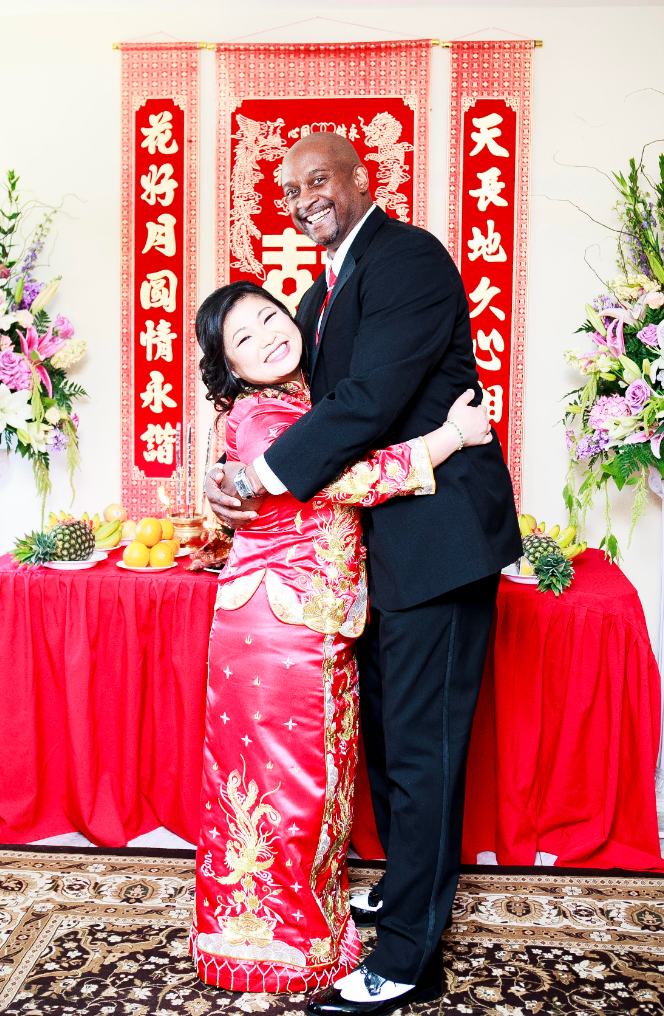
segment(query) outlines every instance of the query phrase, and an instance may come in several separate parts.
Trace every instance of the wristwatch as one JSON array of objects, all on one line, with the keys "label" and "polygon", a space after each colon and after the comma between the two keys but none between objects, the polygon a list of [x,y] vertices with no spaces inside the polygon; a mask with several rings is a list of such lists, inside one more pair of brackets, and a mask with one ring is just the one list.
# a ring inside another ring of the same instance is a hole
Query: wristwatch
[{"label": "wristwatch", "polygon": [[255,499],[256,495],[246,475],[246,468],[242,467],[235,475],[234,482],[238,495],[241,500]]}]

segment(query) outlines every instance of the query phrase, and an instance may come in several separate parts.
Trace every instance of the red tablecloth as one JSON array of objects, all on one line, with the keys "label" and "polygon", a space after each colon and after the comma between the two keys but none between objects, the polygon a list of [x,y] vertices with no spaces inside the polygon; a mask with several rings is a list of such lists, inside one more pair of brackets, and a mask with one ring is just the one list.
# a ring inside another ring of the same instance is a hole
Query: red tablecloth
[{"label": "red tablecloth", "polygon": [[[116,846],[160,824],[193,843],[197,837],[208,634],[216,588],[216,576],[175,570],[159,573],[124,572],[116,567],[118,552],[88,571],[18,570],[8,557],[0,558],[0,703],[0,842],[24,842],[77,829],[101,845]],[[495,851],[501,864],[532,864],[537,850],[558,855],[558,864],[593,867],[660,868],[653,772],[659,736],[659,678],[637,593],[617,567],[608,565],[599,552],[589,551],[578,562],[574,586],[560,599],[502,579],[493,638],[475,722],[469,762],[463,861],[473,864],[479,851]],[[364,857],[381,857],[364,773],[358,782],[353,846]]]},{"label": "red tablecloth", "polygon": [[77,829],[100,846],[121,846],[134,837],[161,824],[193,843],[197,838],[204,718],[207,650],[217,579],[210,573],[191,574],[182,567],[158,573],[127,572],[117,568],[118,550],[94,568],[78,571],[16,568],[8,556],[0,560],[0,842],[27,842]]}]

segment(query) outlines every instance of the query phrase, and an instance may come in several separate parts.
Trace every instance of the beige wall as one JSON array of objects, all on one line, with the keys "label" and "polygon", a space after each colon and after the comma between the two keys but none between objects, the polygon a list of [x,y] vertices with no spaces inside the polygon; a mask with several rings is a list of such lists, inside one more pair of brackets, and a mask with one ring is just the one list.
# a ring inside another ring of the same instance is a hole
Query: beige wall
[{"label": "beige wall", "polygon": [[[120,470],[119,423],[119,55],[110,44],[160,30],[180,39],[213,41],[243,37],[274,25],[330,14],[376,30],[318,20],[253,36],[256,41],[349,41],[408,36],[453,38],[491,26],[545,41],[535,53],[529,308],[524,471],[524,508],[551,523],[564,520],[562,497],[566,460],[560,417],[562,398],[576,381],[562,362],[562,351],[578,341],[572,334],[582,319],[584,303],[599,290],[599,282],[584,261],[584,252],[602,277],[614,275],[612,234],[574,208],[571,201],[600,221],[610,222],[615,193],[607,179],[589,166],[608,171],[621,168],[647,142],[662,136],[664,109],[664,64],[661,58],[664,10],[656,7],[478,8],[344,6],[282,8],[189,1],[187,14],[166,13],[181,4],[165,1],[161,13],[0,17],[0,103],[0,172],[12,166],[21,175],[23,193],[54,204],[67,194],[50,257],[51,271],[65,276],[52,309],[69,315],[89,345],[89,354],[73,374],[91,395],[80,409],[83,469],[76,479],[75,511],[94,511],[119,498]],[[657,638],[659,604],[661,508],[653,495],[625,559],[624,569],[640,591],[652,637]],[[448,52],[434,48],[431,111],[431,168],[430,229],[444,240],[445,222]],[[200,298],[212,289],[213,53],[202,52],[201,230]],[[0,552],[8,550],[15,536],[38,524],[38,509],[28,464],[13,457],[8,473],[0,481]],[[68,485],[62,462],[55,462],[50,508],[68,507]],[[630,499],[615,496],[616,531],[626,547]],[[591,544],[598,542],[602,521],[600,512],[590,526]],[[201,397],[200,418],[205,427],[211,415]],[[86,3],[88,12],[102,4]]]}]

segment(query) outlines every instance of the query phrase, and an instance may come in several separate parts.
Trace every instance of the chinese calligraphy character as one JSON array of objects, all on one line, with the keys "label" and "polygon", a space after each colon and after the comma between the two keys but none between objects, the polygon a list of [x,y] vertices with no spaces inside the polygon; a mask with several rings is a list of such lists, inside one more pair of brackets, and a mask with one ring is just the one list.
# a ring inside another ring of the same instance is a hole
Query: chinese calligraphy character
[{"label": "chinese calligraphy character", "polygon": [[145,280],[141,283],[140,294],[141,305],[144,309],[163,308],[166,313],[173,313],[176,309],[176,302],[177,278],[171,270],[163,270],[158,272],[148,273]]},{"label": "chinese calligraphy character", "polygon": [[487,411],[487,415],[489,420],[497,423],[501,421],[503,412],[503,387],[500,385],[492,385],[483,390],[483,398],[482,403],[485,407]]},{"label": "chinese calligraphy character", "polygon": [[151,381],[147,384],[145,392],[140,393],[143,400],[143,408],[149,407],[153,413],[161,413],[164,406],[171,408],[176,407],[177,403],[167,395],[172,389],[172,384],[164,384],[164,376],[158,371],[152,371],[150,374]]},{"label": "chinese calligraphy character", "polygon": [[500,196],[500,191],[505,188],[505,183],[498,181],[501,171],[494,166],[485,172],[476,174],[480,181],[481,185],[478,189],[469,191],[470,195],[478,198],[478,210],[484,212],[490,202],[498,206],[507,206],[509,202]]},{"label": "chinese calligraphy character", "polygon": [[496,317],[503,321],[505,320],[505,312],[490,305],[494,296],[501,292],[500,288],[490,285],[489,277],[482,277],[479,284],[475,290],[469,294],[470,299],[479,305],[469,314],[471,318],[477,317],[488,307]]},{"label": "chinese calligraphy character", "polygon": [[176,251],[176,244],[174,230],[174,226],[176,219],[172,214],[164,213],[157,218],[157,222],[147,222],[147,237],[146,244],[142,253],[145,253],[153,247],[169,257],[174,256]]},{"label": "chinese calligraphy character", "polygon": [[[263,247],[277,247],[282,249],[276,250],[263,250],[262,263],[268,265],[278,265],[279,267],[269,271],[262,287],[279,299],[294,313],[301,297],[311,285],[313,280],[311,272],[307,269],[298,269],[299,265],[315,264],[317,259],[316,250],[306,248],[316,248],[315,241],[296,232],[295,228],[287,227],[281,235],[263,235],[262,240]],[[292,279],[295,283],[295,291],[287,295],[283,290],[283,282]]]},{"label": "chinese calligraphy character", "polygon": [[150,423],[144,433],[140,436],[141,440],[147,442],[147,449],[143,453],[145,459],[151,462],[156,460],[163,464],[169,465],[173,463],[173,450],[177,431],[169,422],[163,426]]},{"label": "chinese calligraphy character", "polygon": [[172,112],[165,111],[159,114],[149,115],[150,128],[141,128],[141,132],[145,135],[145,140],[141,143],[141,147],[147,148],[150,155],[155,155],[157,150],[162,154],[171,154],[179,151],[178,144],[174,138],[171,142],[172,134]]},{"label": "chinese calligraphy character", "polygon": [[487,220],[487,235],[485,238],[480,229],[474,226],[472,239],[468,240],[468,246],[472,253],[468,253],[468,260],[474,261],[481,256],[486,262],[503,262],[507,260],[506,254],[503,248],[500,244],[501,234],[494,231],[494,220]]},{"label": "chinese calligraphy character", "polygon": [[[498,331],[495,328],[487,335],[480,329],[477,334],[477,340],[473,339],[473,348],[477,365],[491,371],[499,370],[501,366],[501,360],[495,355],[494,348],[499,352],[504,352],[504,340]],[[491,360],[483,360],[478,358],[477,353],[478,347],[481,350],[490,354]]]},{"label": "chinese calligraphy character", "polygon": [[146,319],[146,330],[140,334],[140,344],[146,348],[148,361],[153,361],[153,345],[155,349],[154,360],[162,359],[169,363],[173,360],[172,345],[173,340],[177,338],[177,334],[170,331],[170,325],[168,321],[161,318],[155,330],[154,321]]},{"label": "chinese calligraphy character", "polygon": [[141,184],[145,189],[140,198],[153,206],[158,199],[162,206],[168,206],[173,202],[174,192],[178,185],[177,181],[172,179],[173,168],[170,163],[166,163],[158,168],[154,163],[149,166],[149,173],[141,176]]},{"label": "chinese calligraphy character", "polygon": [[470,156],[474,156],[480,152],[486,147],[493,156],[509,157],[509,152],[503,148],[494,140],[503,134],[498,126],[503,120],[502,116],[496,113],[492,113],[484,117],[478,118],[473,118],[472,124],[480,130],[471,133],[472,140],[476,142],[475,148],[470,152]]}]

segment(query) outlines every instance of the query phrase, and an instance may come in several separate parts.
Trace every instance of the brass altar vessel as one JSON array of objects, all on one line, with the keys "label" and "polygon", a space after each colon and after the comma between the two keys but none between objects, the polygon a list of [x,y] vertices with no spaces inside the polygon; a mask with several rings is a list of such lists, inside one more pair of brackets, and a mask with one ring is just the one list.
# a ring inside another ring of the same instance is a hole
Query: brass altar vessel
[{"label": "brass altar vessel", "polygon": [[166,516],[173,524],[175,537],[179,540],[181,549],[187,549],[194,550],[202,546],[207,542],[209,534],[204,524],[206,516],[202,514],[171,513]]}]

